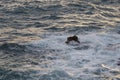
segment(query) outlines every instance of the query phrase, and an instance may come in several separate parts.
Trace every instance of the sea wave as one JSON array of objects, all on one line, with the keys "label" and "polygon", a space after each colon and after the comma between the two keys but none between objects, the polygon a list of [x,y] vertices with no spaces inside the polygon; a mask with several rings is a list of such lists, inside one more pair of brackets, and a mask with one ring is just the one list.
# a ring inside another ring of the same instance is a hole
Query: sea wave
[{"label": "sea wave", "polygon": [[[110,79],[116,80],[120,80],[120,59],[119,55],[120,49],[120,13],[119,15],[120,9],[119,5],[120,1],[118,0],[1,0],[0,3],[0,80],[8,80],[6,79],[13,80],[112,80]],[[68,44],[64,42],[68,39],[66,38],[72,35],[77,35],[81,43],[79,44],[73,41]]]}]

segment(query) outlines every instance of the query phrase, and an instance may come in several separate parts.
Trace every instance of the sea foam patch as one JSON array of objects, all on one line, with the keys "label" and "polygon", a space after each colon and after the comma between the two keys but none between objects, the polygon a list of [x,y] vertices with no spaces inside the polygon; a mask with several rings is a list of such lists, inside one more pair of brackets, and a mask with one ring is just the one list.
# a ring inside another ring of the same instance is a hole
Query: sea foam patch
[{"label": "sea foam patch", "polygon": [[[119,66],[117,66],[117,60],[119,57],[119,52],[120,52],[119,48],[119,44],[120,38],[118,38],[119,34],[118,36],[109,34],[108,33],[104,34],[98,33],[88,33],[90,34],[83,35],[79,34],[78,37],[80,38],[81,44],[74,45],[74,42],[71,44],[70,45],[65,43],[66,39],[68,35],[55,36],[55,35],[50,36],[47,38],[40,41],[35,42],[31,43],[35,46],[38,46],[39,48],[53,50],[53,52],[51,53],[54,58],[57,58],[49,62],[52,62],[52,65],[48,64],[52,67],[48,67],[48,69],[55,70],[61,70],[61,69],[65,71],[73,76],[80,76],[81,74],[85,76],[89,76],[90,73],[92,76],[93,77],[101,77],[105,76],[110,77],[111,74],[113,79],[115,77],[111,71],[117,70],[119,73]],[[112,44],[111,47],[109,47],[109,44]],[[114,49],[114,50],[111,49],[115,48]],[[48,61],[50,60],[48,59],[47,59]],[[84,47],[86,48],[81,48]],[[117,78],[119,78],[118,76]],[[85,47],[86,46],[88,47]],[[114,47],[115,46],[117,47]],[[45,48],[42,48],[43,47]]]}]

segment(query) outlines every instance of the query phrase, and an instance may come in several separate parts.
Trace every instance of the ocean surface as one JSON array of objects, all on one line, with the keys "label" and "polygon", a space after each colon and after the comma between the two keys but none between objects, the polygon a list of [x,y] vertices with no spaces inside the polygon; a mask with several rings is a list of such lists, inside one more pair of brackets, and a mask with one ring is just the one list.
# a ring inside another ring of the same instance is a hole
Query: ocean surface
[{"label": "ocean surface", "polygon": [[[0,80],[120,80],[120,0],[0,0]],[[69,36],[74,36],[72,35],[77,35],[81,43],[79,44],[74,41],[67,45],[65,42]]]}]

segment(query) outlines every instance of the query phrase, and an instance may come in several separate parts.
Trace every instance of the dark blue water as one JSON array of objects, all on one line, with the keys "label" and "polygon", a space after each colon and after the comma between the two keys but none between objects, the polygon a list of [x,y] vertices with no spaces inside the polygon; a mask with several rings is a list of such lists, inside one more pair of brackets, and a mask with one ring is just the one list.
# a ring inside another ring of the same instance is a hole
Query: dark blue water
[{"label": "dark blue water", "polygon": [[[0,80],[120,80],[120,22],[120,0],[1,0],[0,3]],[[66,38],[73,35],[77,35],[81,43],[82,44],[78,44],[72,41],[69,45],[65,44]]]}]

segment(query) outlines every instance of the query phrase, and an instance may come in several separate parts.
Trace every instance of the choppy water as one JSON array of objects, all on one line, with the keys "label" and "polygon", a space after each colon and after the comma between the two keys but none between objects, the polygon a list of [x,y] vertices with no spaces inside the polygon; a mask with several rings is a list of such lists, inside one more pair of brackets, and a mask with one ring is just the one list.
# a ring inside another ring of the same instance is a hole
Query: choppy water
[{"label": "choppy water", "polygon": [[[0,80],[120,80],[120,0],[0,0]],[[81,42],[81,44],[73,43],[69,45],[65,44],[66,38],[72,35],[77,35]]]}]

